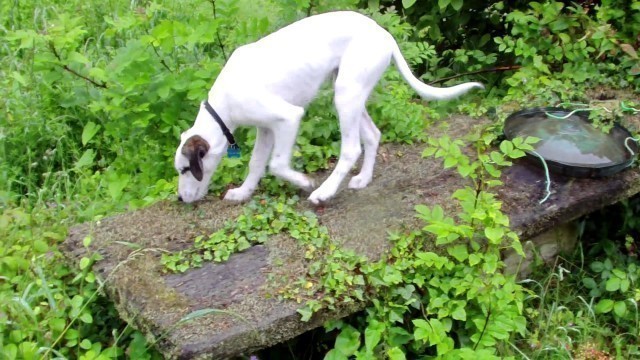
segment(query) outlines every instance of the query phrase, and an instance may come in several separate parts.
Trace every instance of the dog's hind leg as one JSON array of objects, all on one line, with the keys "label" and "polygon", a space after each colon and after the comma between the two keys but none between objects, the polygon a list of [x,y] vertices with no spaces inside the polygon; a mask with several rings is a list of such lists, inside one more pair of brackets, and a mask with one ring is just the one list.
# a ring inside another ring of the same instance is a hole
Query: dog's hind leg
[{"label": "dog's hind leg", "polygon": [[351,178],[349,182],[348,187],[352,189],[360,189],[366,187],[371,182],[379,143],[381,135],[380,131],[373,122],[366,110],[364,110],[360,122],[360,134],[364,147],[363,163],[359,174]]},{"label": "dog's hind leg", "polygon": [[257,129],[256,138],[250,162],[249,163],[249,172],[245,180],[241,186],[237,188],[229,190],[225,195],[224,200],[238,202],[242,202],[248,200],[251,196],[256,188],[260,180],[265,174],[267,162],[271,153],[274,143],[272,130],[266,128],[258,127]]},{"label": "dog's hind leg", "polygon": [[[373,150],[373,144],[376,137],[372,129],[361,130],[364,123],[362,116],[366,113],[365,104],[369,95],[390,62],[391,55],[390,51],[367,38],[353,40],[344,54],[339,66],[339,72],[335,84],[335,104],[339,115],[341,134],[341,149],[339,161],[331,174],[323,184],[310,195],[309,200],[316,204],[325,201],[334,196],[341,183],[359,158],[362,151],[360,143],[360,137],[362,132],[368,150]],[[367,168],[361,180],[370,180],[375,158],[375,151],[369,151],[365,160]],[[374,125],[367,122],[367,126]]]},{"label": "dog's hind leg", "polygon": [[321,186],[310,195],[309,200],[315,204],[318,204],[329,199],[334,196],[341,183],[354,165],[358,159],[362,151],[360,143],[360,125],[361,115],[364,110],[364,104],[365,100],[359,90],[342,89],[336,84],[336,91],[335,100],[340,122],[341,138],[341,145],[340,156],[335,168],[329,177],[323,182]]}]

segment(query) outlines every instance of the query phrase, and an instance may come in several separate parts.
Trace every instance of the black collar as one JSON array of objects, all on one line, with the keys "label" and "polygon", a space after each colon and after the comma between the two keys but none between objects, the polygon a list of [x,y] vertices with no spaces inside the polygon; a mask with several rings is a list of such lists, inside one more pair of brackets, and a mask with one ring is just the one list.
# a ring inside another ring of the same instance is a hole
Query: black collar
[{"label": "black collar", "polygon": [[236,145],[235,139],[230,131],[223,121],[207,100],[204,100],[204,105],[206,109],[212,116],[216,122],[220,127],[224,135],[227,139],[230,145]]}]

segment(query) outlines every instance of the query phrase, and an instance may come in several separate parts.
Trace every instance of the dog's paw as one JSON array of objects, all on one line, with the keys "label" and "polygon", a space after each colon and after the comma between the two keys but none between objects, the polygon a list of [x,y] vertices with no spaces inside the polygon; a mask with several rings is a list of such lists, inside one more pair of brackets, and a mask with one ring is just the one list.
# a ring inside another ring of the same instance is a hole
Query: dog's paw
[{"label": "dog's paw", "polygon": [[308,199],[311,202],[315,205],[319,205],[325,202],[331,198],[336,194],[334,193],[329,193],[322,190],[322,188],[320,188],[312,192]]},{"label": "dog's paw", "polygon": [[310,193],[311,192],[315,189],[316,185],[316,184],[315,180],[307,176],[306,177],[306,182],[301,185],[303,186],[300,187],[302,190]]},{"label": "dog's paw", "polygon": [[224,197],[225,202],[226,201],[235,202],[243,202],[247,201],[251,198],[252,192],[253,191],[248,191],[240,187],[241,188],[237,188],[228,190]]},{"label": "dog's paw", "polygon": [[357,176],[352,177],[349,182],[348,184],[348,188],[353,189],[361,189],[365,188],[370,182],[372,178],[364,176],[359,175],[355,175]]}]

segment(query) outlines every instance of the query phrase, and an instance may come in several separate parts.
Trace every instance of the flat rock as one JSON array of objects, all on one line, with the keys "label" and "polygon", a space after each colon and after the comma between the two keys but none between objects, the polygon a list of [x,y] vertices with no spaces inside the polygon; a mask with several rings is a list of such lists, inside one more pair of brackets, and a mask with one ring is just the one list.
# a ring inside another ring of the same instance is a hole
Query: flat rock
[{"label": "flat rock", "polygon": [[[364,304],[345,304],[333,312],[319,312],[308,322],[301,322],[296,310],[301,304],[277,299],[270,278],[281,276],[303,276],[308,265],[303,258],[304,249],[295,240],[283,235],[272,236],[265,243],[231,256],[229,261],[219,264],[210,263],[182,274],[165,274],[159,260],[162,252],[189,248],[197,236],[211,234],[241,213],[242,207],[210,197],[194,206],[165,201],[140,210],[73,227],[62,249],[71,260],[78,261],[90,251],[98,251],[103,258],[94,264],[94,271],[106,284],[105,288],[123,318],[148,336],[168,358],[223,358],[247,353],[284,341],[323,324],[325,320],[343,317],[362,308]],[[387,231],[416,225],[414,206],[418,204],[441,205],[451,214],[457,210],[450,198],[452,192],[468,184],[453,171],[443,169],[441,161],[421,158],[424,144],[410,145],[387,144],[380,147],[374,181],[365,189],[357,191],[344,189],[318,214],[321,224],[327,227],[333,239],[374,261],[388,248]],[[604,179],[575,179],[552,177],[552,196],[543,204],[537,203],[544,195],[545,180],[542,170],[524,161],[520,161],[502,173],[505,185],[496,190],[514,229],[524,240],[600,208],[640,192],[640,171],[634,168]],[[434,128],[431,133],[460,137],[485,122],[458,115],[447,120],[448,128]],[[179,320],[199,309],[208,314],[183,322]],[[90,250],[85,249],[81,243],[86,236],[92,236]],[[302,201],[300,206],[312,209],[309,203]]]}]

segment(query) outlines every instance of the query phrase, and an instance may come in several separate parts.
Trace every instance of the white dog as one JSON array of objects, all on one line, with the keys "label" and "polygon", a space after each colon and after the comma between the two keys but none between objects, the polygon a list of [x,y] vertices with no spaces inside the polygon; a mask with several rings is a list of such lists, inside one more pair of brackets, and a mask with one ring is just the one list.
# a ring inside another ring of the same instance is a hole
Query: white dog
[{"label": "white dog", "polygon": [[339,117],[341,133],[341,147],[339,161],[328,179],[310,195],[309,200],[316,205],[334,196],[339,186],[361,155],[361,139],[364,147],[364,158],[360,172],[348,182],[349,189],[365,188],[371,182],[380,133],[366,111],[365,104],[371,92],[392,59],[404,79],[422,98],[436,100],[454,98],[474,88],[484,88],[480,83],[466,83],[447,88],[436,88],[426,85],[413,76],[393,37],[370,18],[354,12],[333,12],[309,17],[294,23],[254,43],[243,46],[235,50],[208,93],[208,101],[202,103],[193,126],[181,135],[181,142],[175,154],[175,167],[179,173],[179,199],[189,203],[200,199],[206,195],[211,177],[229,145],[234,143],[232,132],[239,126],[257,126],[257,135],[249,166],[249,173],[242,186],[228,191],[223,199],[231,201],[244,201],[250,198],[266,170],[267,162],[271,173],[306,190],[312,190],[314,185],[311,179],[290,167],[292,151],[305,107],[314,97],[322,83],[331,75],[335,74],[335,104]]}]

